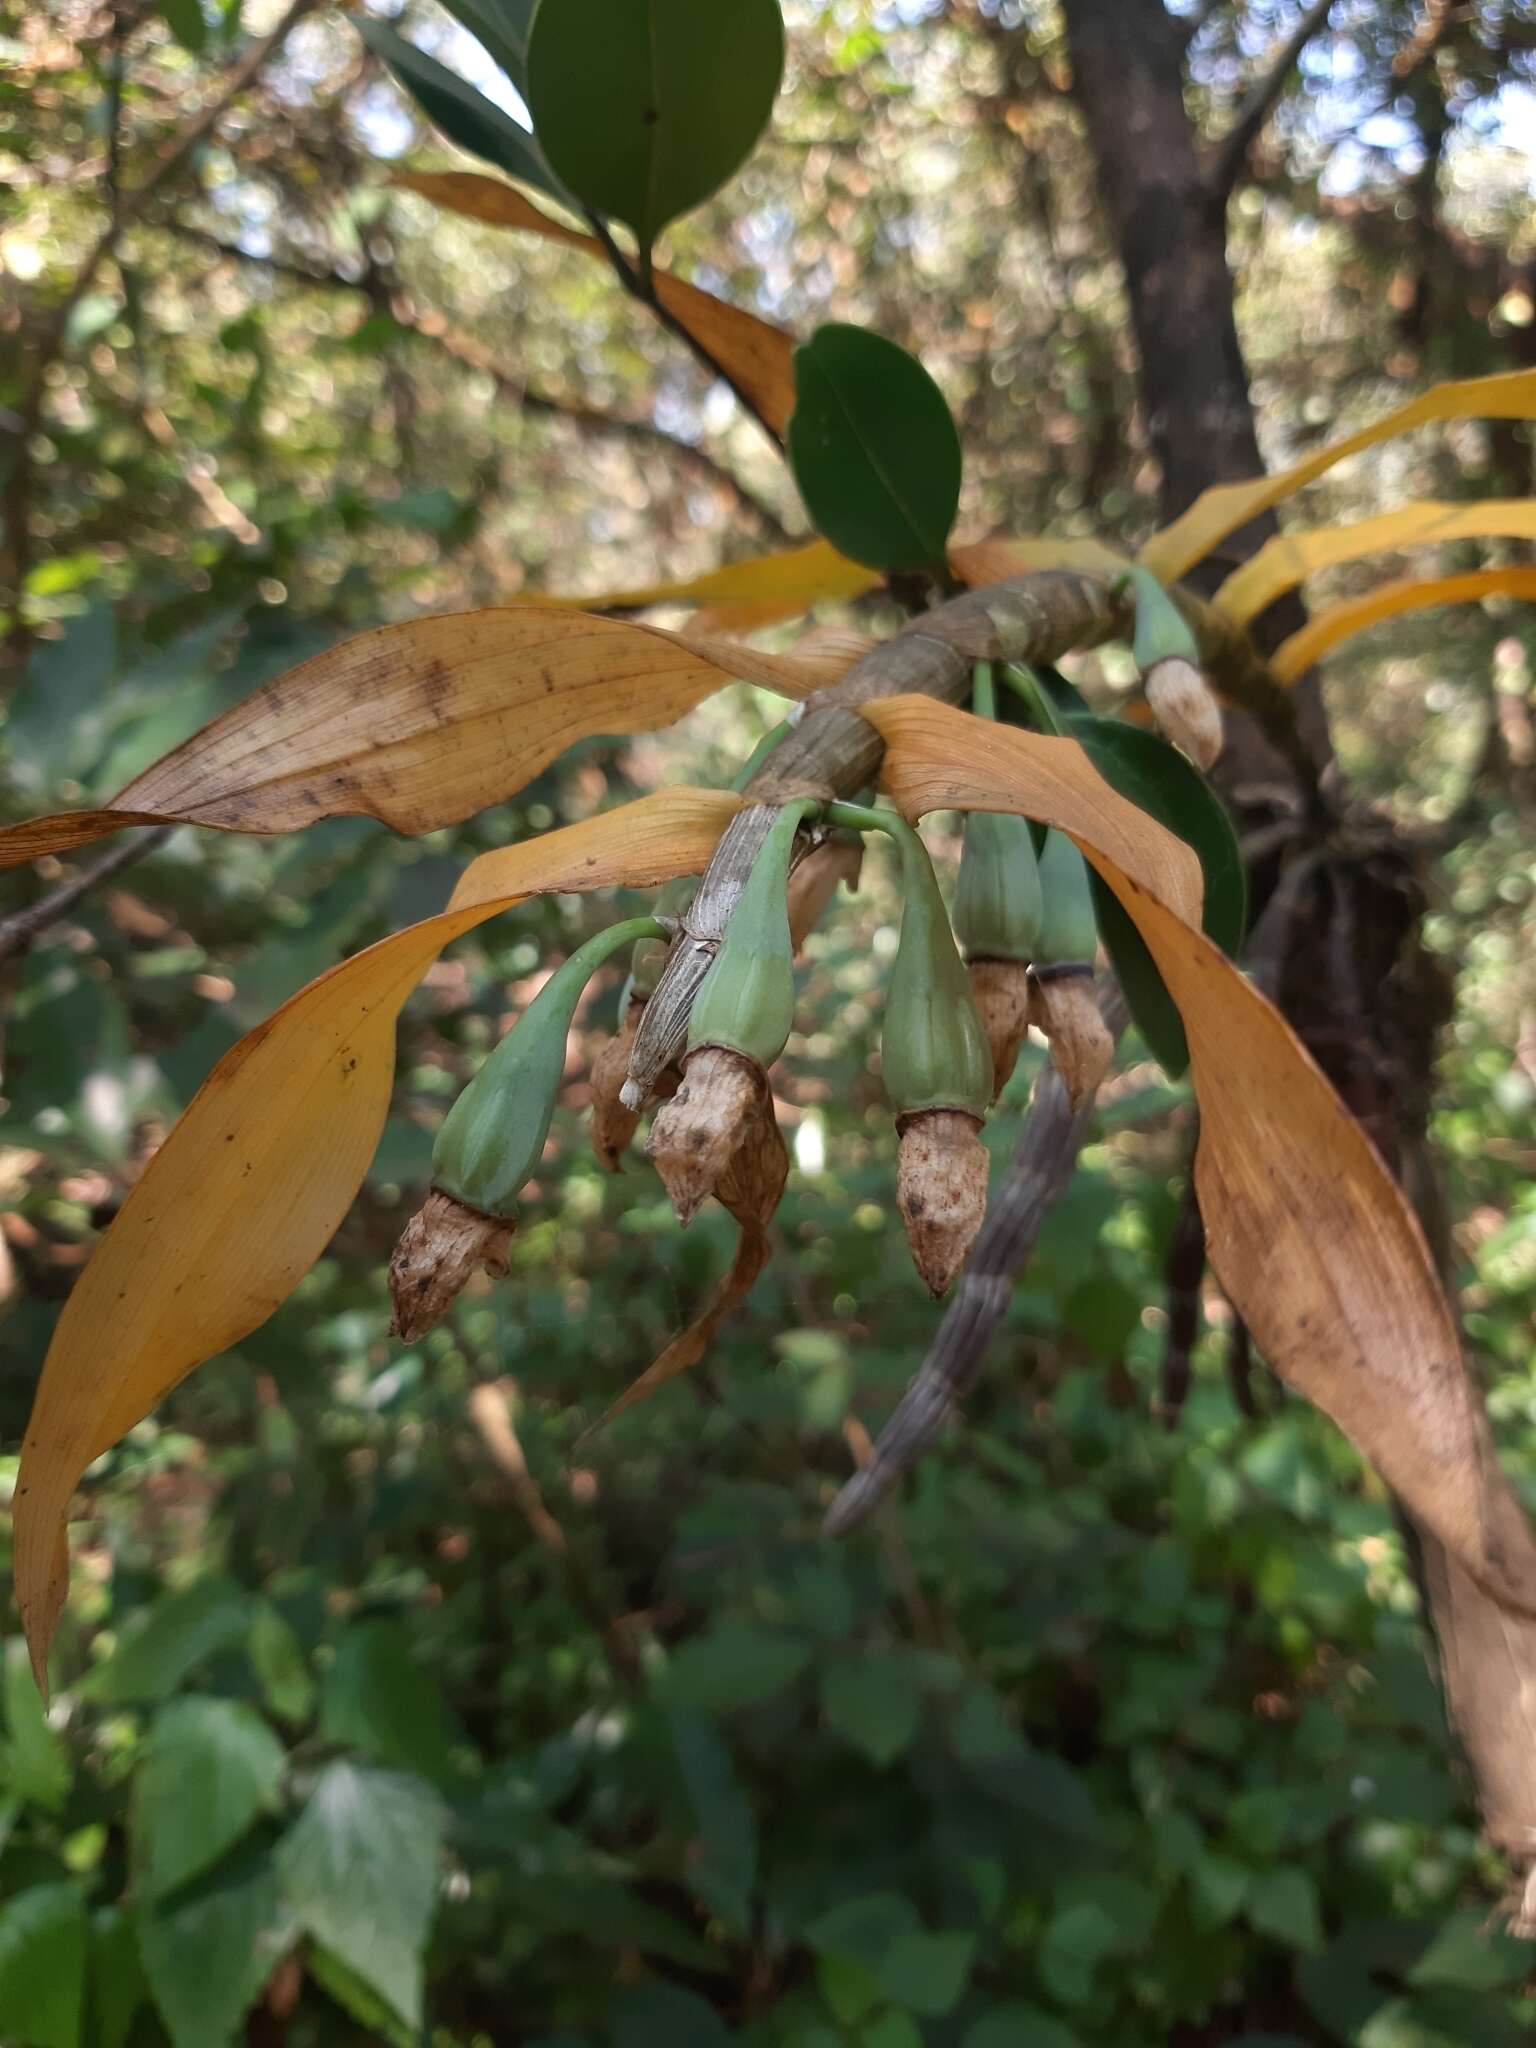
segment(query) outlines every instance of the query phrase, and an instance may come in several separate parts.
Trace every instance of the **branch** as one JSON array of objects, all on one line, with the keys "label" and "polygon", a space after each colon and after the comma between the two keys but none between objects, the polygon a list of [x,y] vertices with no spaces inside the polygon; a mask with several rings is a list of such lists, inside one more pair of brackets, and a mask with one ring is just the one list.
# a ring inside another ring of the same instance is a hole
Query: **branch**
[{"label": "branch", "polygon": [[[388,300],[389,316],[411,335],[494,380],[501,395],[525,410],[563,419],[584,430],[622,436],[690,465],[711,485],[725,489],[759,522],[768,537],[787,546],[795,541],[772,507],[707,450],[670,433],[646,419],[617,413],[532,388],[520,374],[496,359],[488,349],[432,311],[418,308],[402,290],[395,289]],[[289,258],[252,254],[203,229],[177,221],[163,223],[169,232],[222,258],[254,267],[318,289],[367,294],[367,282],[338,269],[321,270]]]},{"label": "branch", "polygon": [[605,221],[595,213],[587,213],[588,222],[613,271],[627,293],[649,309],[663,327],[681,341],[710,375],[726,384],[744,410],[753,418],[777,452],[782,453],[784,445],[781,435],[725,363],[665,306],[658,294],[649,264],[642,269],[632,266],[616,242]]},{"label": "branch", "polygon": [[1207,173],[1212,192],[1224,199],[1231,193],[1242,173],[1250,151],[1267,122],[1307,44],[1323,29],[1335,0],[1315,0],[1274,57],[1267,71],[1253,84],[1238,111],[1232,126],[1217,145]]},{"label": "branch", "polygon": [[85,896],[102,883],[113,878],[164,844],[175,827],[166,823],[118,845],[55,890],[0,923],[0,962],[25,953],[43,931],[66,915]]},{"label": "branch", "polygon": [[[745,788],[752,803],[727,826],[640,1022],[623,1099],[632,1108],[647,1100],[660,1076],[683,1051],[690,1011],[777,808],[795,796],[845,797],[876,781],[883,752],[881,736],[859,713],[861,703],[906,692],[926,694],[953,704],[967,699],[975,661],[1002,659],[1049,665],[1068,652],[1130,636],[1132,599],[1103,576],[1056,569],[1010,578],[942,604],[914,619],[855,664],[837,685],[805,701],[801,715]],[[1189,593],[1179,592],[1179,603],[1195,634],[1203,665],[1221,692],[1259,718],[1290,758],[1304,760],[1291,700],[1276,684],[1241,628]]]}]

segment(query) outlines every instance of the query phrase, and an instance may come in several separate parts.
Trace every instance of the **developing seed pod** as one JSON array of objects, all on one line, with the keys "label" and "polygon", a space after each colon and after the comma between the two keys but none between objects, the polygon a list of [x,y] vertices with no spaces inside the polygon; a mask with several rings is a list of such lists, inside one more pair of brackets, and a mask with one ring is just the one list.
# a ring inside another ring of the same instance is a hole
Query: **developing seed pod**
[{"label": "developing seed pod", "polygon": [[1103,1022],[1093,987],[1093,961],[1097,946],[1097,928],[1087,864],[1076,846],[1065,834],[1050,831],[1039,861],[1044,905],[1041,935],[1032,969],[1032,1019],[1049,1040],[1051,1054],[1074,1110],[1098,1088],[1113,1056],[1113,1040]]},{"label": "developing seed pod", "polygon": [[642,938],[664,936],[664,928],[651,918],[637,918],[611,928],[584,944],[550,977],[513,1029],[501,1040],[451,1108],[434,1145],[431,1195],[403,1233],[389,1270],[397,1333],[411,1338],[421,1334],[437,1320],[479,1265],[504,1270],[505,1249],[517,1222],[516,1197],[538,1163],[548,1133],[574,1011],[589,978],[615,951]]},{"label": "developing seed pod", "polygon": [[882,1039],[882,1065],[886,1094],[896,1112],[899,1136],[898,1201],[915,1265],[932,1294],[943,1294],[960,1267],[985,1214],[989,1161],[977,1134],[992,1097],[993,1061],[925,847],[910,826],[896,832],[902,855],[904,900],[902,925],[887,998]]},{"label": "developing seed pod", "polygon": [[955,898],[954,927],[966,955],[971,991],[992,1056],[994,1101],[1010,1077],[1030,1021],[1030,996],[1027,966],[1035,951],[1042,913],[1041,885],[1032,833],[1026,820],[1016,815],[978,812],[967,815]]},{"label": "developing seed pod", "polygon": [[766,1070],[781,1054],[794,1020],[793,950],[787,906],[789,867],[797,830],[811,803],[807,798],[781,808],[762,845],[691,1012],[682,1086],[654,1120],[647,1148],[683,1224],[722,1182],[751,1119],[761,1115],[767,1094]]},{"label": "developing seed pod", "polygon": [[1128,572],[1136,600],[1133,652],[1149,705],[1164,735],[1189,755],[1202,770],[1208,770],[1222,752],[1223,736],[1219,706],[1199,666],[1199,648],[1186,620],[1158,580],[1145,568],[1135,567]]}]

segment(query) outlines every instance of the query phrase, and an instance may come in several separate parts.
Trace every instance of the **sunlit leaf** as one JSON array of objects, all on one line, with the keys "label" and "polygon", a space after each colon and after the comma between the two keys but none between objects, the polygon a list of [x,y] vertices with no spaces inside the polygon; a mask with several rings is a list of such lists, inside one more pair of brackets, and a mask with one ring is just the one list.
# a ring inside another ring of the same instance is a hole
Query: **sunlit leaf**
[{"label": "sunlit leaf", "polygon": [[410,1777],[337,1760],[321,1772],[302,1814],[278,1849],[283,1900],[298,1921],[413,2025],[421,2018],[422,1953],[437,1895],[437,1864],[446,1811],[431,1788]]},{"label": "sunlit leaf", "polygon": [[527,101],[542,145],[559,178],[594,212],[626,222],[646,247],[665,224],[714,193],[744,161],[768,122],[782,73],[785,41],[777,0],[539,0],[528,44]]},{"label": "sunlit leaf", "polygon": [[209,1867],[240,1839],[271,1802],[285,1764],[283,1747],[259,1715],[243,1702],[207,1697],[188,1697],[172,1701],[157,1715],[133,1790],[132,1834],[144,1896],[159,1899]]},{"label": "sunlit leaf", "polygon": [[1292,682],[1337,645],[1378,623],[1413,610],[1447,604],[1479,601],[1486,597],[1500,595],[1536,602],[1536,569],[1529,565],[1507,565],[1437,578],[1407,578],[1382,583],[1360,597],[1342,601],[1315,614],[1304,627],[1286,639],[1269,659],[1270,671],[1282,682]]},{"label": "sunlit leaf", "polygon": [[340,643],[266,684],[129,783],[111,808],[41,818],[0,830],[0,867],[74,848],[125,824],[174,820],[229,830],[269,833],[296,830],[338,815],[369,815],[401,832],[419,833],[457,822],[516,793],[565,748],[590,735],[648,731],[669,724],[735,677],[799,698],[838,679],[858,656],[846,643],[824,643],[803,653],[771,654],[727,639],[542,608],[522,607],[428,617],[374,629]]},{"label": "sunlit leaf", "polygon": [[[1279,1014],[1196,927],[1189,851],[1107,789],[1094,800],[1086,760],[1069,772],[1043,773],[1042,747],[1072,748],[1071,741],[1043,741],[916,696],[872,702],[864,710],[888,742],[882,779],[906,812],[985,807],[1021,811],[1068,831],[1108,883],[1137,927],[1183,1017],[1202,1122],[1195,1172],[1213,1268],[1267,1363],[1338,1423],[1408,1507],[1493,1597],[1518,1614],[1536,1612],[1536,1539],[1494,1455],[1485,1415],[1462,1361],[1455,1327],[1419,1225],[1369,1140]],[[1158,873],[1170,846],[1179,850],[1172,889]]]},{"label": "sunlit leaf", "polygon": [[[775,432],[783,434],[793,407],[792,336],[783,329],[661,270],[653,274],[653,288],[668,313],[709,351]],[[607,266],[608,258],[597,238],[552,218],[510,185],[475,172],[396,173],[390,182],[447,209],[488,225],[531,232],[578,249]]]},{"label": "sunlit leaf", "polygon": [[1360,521],[1314,529],[1281,533],[1267,542],[1220,586],[1213,601],[1228,617],[1245,624],[1276,599],[1319,570],[1384,551],[1445,542],[1496,537],[1536,538],[1536,499],[1447,503],[1421,501]]},{"label": "sunlit leaf", "polygon": [[685,580],[629,588],[586,597],[536,599],[539,604],[597,612],[637,609],[660,604],[683,603],[708,606],[717,625],[729,616],[733,631],[794,616],[824,602],[847,602],[881,585],[879,573],[850,560],[820,539],[802,547],[744,561]]},{"label": "sunlit leaf", "polygon": [[958,507],[962,460],[958,434],[943,395],[921,364],[898,345],[868,330],[843,323],[828,323],[794,353],[796,405],[788,430],[788,451],[795,478],[814,526],[845,555],[881,570],[922,570],[944,566],[946,542]]},{"label": "sunlit leaf", "polygon": [[210,2048],[230,2041],[296,1932],[281,1900],[273,1855],[267,1844],[255,1839],[241,1846],[205,1875],[158,1904],[140,1901],[136,1915],[140,1949],[153,1997],[174,2048]]},{"label": "sunlit leaf", "polygon": [[1179,579],[1234,530],[1292,495],[1347,457],[1426,423],[1471,418],[1536,418],[1536,369],[1442,383],[1365,428],[1327,444],[1302,461],[1274,475],[1239,483],[1218,485],[1202,493],[1184,513],[1149,541],[1137,558],[1165,583]]},{"label": "sunlit leaf", "polygon": [[383,21],[356,12],[349,18],[370,49],[386,66],[399,85],[451,142],[518,178],[558,198],[561,191],[534,136],[507,113],[435,59],[414,46]]},{"label": "sunlit leaf", "polygon": [[138,1181],[67,1300],[45,1363],[23,1445],[14,1503],[14,1558],[19,1605],[39,1681],[68,1580],[65,1516],[79,1475],[198,1363],[241,1340],[284,1299],[328,1244],[357,1191],[383,1128],[394,1078],[396,1018],[410,991],[446,943],[530,893],[648,885],[702,870],[739,797],[678,787],[549,835],[483,856],[465,872],[446,911],[374,945],[309,985],[224,1056]]}]

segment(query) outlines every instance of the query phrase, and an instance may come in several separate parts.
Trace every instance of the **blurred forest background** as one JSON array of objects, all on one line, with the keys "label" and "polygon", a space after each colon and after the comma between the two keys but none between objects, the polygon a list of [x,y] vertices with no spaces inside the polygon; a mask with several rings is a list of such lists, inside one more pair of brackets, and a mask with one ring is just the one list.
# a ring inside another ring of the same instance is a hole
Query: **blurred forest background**
[{"label": "blurred forest background", "polygon": [[[722,1213],[680,1232],[644,1159],[603,1176],[578,1115],[617,977],[582,1012],[554,1137],[504,1285],[479,1291],[416,1349],[388,1342],[383,1266],[425,1177],[434,1126],[480,1052],[611,904],[573,897],[513,912],[456,946],[406,1011],[396,1107],[362,1198],[320,1267],[239,1351],[203,1369],[91,1473],[52,1710],[38,1706],[13,1613],[0,1607],[0,2041],[26,2048],[397,2042],[623,2048],[1055,2048],[1222,2043],[1494,2048],[1532,2034],[1529,1949],[1485,1930],[1503,1882],[1454,1762],[1389,1501],[1333,1429],[1244,1360],[1212,1295],[1181,1413],[1162,1415],[1167,1269],[1191,1143],[1189,1097],[1132,1056],[1018,1294],[967,1417],[871,1528],[831,1544],[817,1522],[937,1327],[893,1215],[893,1142],[870,1055],[895,902],[878,859],[813,937],[778,1105],[795,1158],[775,1261],[704,1367],[572,1455],[576,1437],[690,1313],[730,1255]],[[260,0],[0,5],[0,365],[9,610],[0,817],[99,800],[202,721],[309,652],[382,619],[696,573],[806,532],[787,474],[729,397],[581,255],[461,221],[387,185],[390,165],[463,163],[410,113],[338,11]],[[793,328],[857,319],[917,350],[949,396],[968,451],[962,532],[1142,537],[1159,511],[1121,266],[1072,78],[1074,31],[1181,40],[1188,124],[1217,172],[1264,460],[1278,466],[1437,378],[1536,364],[1536,22],[1519,0],[1210,0],[1176,22],[1153,0],[786,0],[790,64],[774,130],[721,198],[670,231],[669,265]],[[739,687],[661,737],[577,748],[510,805],[415,843],[356,820],[273,841],[180,830],[6,958],[0,1137],[0,1450],[14,1451],[58,1305],[154,1144],[221,1052],[326,964],[441,903],[469,855],[673,779],[727,780],[775,712]],[[1497,604],[1401,618],[1331,658],[1324,687],[1343,768],[1435,861],[1428,944],[1456,979],[1433,1110],[1467,1336],[1511,1471],[1536,1505],[1536,751],[1530,614]],[[1318,517],[1532,489],[1530,429],[1472,424],[1387,445],[1315,488]],[[404,31],[484,76],[477,47],[427,0],[409,0]],[[1027,1051],[988,1141],[1006,1156],[1041,1053]],[[1075,670],[1101,696],[1133,681],[1113,649]],[[1374,581],[1379,561],[1317,580],[1314,598]],[[1511,543],[1441,550],[1448,567],[1510,558]],[[69,288],[109,222],[121,228],[81,292]],[[9,908],[75,871],[49,860]]]}]

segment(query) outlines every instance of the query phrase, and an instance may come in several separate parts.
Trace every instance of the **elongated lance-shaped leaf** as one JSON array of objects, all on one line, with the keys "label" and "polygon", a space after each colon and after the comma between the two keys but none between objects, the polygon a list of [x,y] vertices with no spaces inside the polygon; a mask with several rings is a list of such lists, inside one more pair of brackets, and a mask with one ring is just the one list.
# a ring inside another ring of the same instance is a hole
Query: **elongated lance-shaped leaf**
[{"label": "elongated lance-shaped leaf", "polygon": [[354,14],[351,21],[370,49],[384,63],[399,85],[451,142],[556,198],[565,196],[532,132],[446,67],[408,41],[386,23],[366,15]]},{"label": "elongated lance-shaped leaf", "polygon": [[668,724],[735,677],[799,698],[838,679],[858,657],[859,647],[839,641],[807,654],[771,654],[716,636],[522,607],[443,615],[377,628],[342,642],[267,683],[134,779],[109,808],[48,816],[0,829],[0,868],[79,846],[127,824],[173,821],[262,833],[296,830],[334,816],[369,815],[403,833],[419,833],[457,822],[516,793],[565,747],[593,734],[644,731]]},{"label": "elongated lance-shaped leaf", "polygon": [[382,1131],[395,1073],[395,1021],[406,998],[445,944],[532,892],[649,886],[701,870],[741,800],[728,793],[674,788],[544,837],[483,856],[465,872],[446,911],[379,942],[311,983],[224,1056],[150,1162],[92,1256],[62,1311],[43,1369],[23,1445],[14,1503],[14,1563],[18,1600],[39,1681],[67,1581],[64,1518],[79,1475],[195,1366],[249,1334],[288,1294],[328,1244],[357,1191]]},{"label": "elongated lance-shaped leaf", "polygon": [[1536,568],[1528,564],[1512,564],[1443,577],[1399,579],[1380,584],[1362,596],[1341,601],[1314,614],[1307,625],[1288,637],[1268,660],[1271,671],[1280,682],[1292,682],[1337,645],[1376,624],[1414,610],[1447,604],[1478,602],[1489,596],[1505,596],[1536,602]]},{"label": "elongated lance-shaped leaf", "polygon": [[1425,424],[1471,418],[1527,419],[1536,417],[1536,370],[1525,370],[1439,384],[1363,429],[1327,444],[1299,462],[1271,476],[1212,487],[1141,549],[1138,559],[1167,583],[1177,580],[1236,529],[1291,496],[1347,457]]},{"label": "elongated lance-shaped leaf", "polygon": [[909,814],[961,807],[1007,809],[1039,816],[1071,833],[1135,924],[1183,1017],[1202,1122],[1194,1172],[1212,1267],[1267,1363],[1335,1420],[1419,1520],[1493,1600],[1514,1614],[1536,1615],[1536,1537],[1495,1456],[1485,1414],[1461,1358],[1455,1327],[1422,1232],[1374,1147],[1280,1015],[1198,928],[1198,888],[1191,851],[1111,792],[1071,741],[1035,739],[916,696],[872,701],[863,710],[887,741],[882,781]]}]

